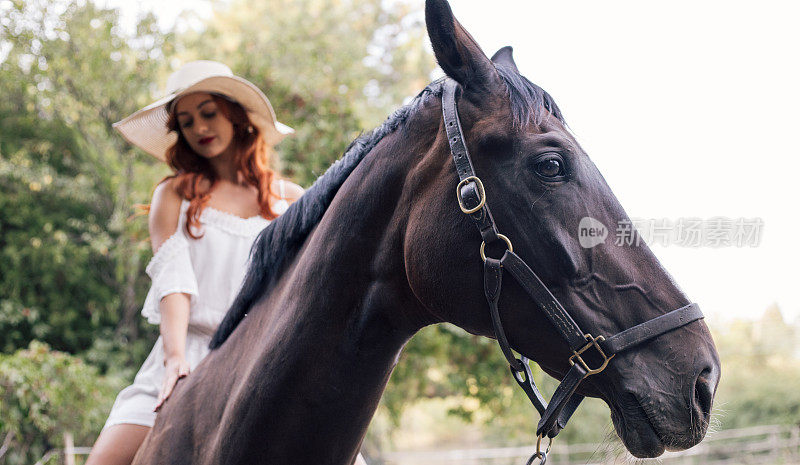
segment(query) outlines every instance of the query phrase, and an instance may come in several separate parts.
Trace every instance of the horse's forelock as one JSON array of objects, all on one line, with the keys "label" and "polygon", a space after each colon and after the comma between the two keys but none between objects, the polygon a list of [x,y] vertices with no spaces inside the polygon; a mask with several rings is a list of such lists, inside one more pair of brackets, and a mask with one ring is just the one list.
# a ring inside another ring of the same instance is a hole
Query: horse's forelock
[{"label": "horse's forelock", "polygon": [[546,115],[550,114],[566,125],[563,115],[552,97],[544,90],[520,74],[515,70],[501,64],[497,64],[496,68],[499,75],[505,85],[511,106],[511,111],[515,126],[522,127],[532,124],[539,126]]}]

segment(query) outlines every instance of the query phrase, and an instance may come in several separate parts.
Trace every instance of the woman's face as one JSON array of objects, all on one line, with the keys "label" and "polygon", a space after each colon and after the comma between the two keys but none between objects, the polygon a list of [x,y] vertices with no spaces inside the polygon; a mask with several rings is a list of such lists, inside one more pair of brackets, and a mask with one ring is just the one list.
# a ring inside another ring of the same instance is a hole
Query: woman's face
[{"label": "woman's face", "polygon": [[207,93],[198,92],[181,97],[175,105],[175,110],[179,128],[191,148],[199,155],[205,158],[213,158],[221,154],[230,146],[234,136],[234,128],[230,120],[224,115],[211,95]]}]

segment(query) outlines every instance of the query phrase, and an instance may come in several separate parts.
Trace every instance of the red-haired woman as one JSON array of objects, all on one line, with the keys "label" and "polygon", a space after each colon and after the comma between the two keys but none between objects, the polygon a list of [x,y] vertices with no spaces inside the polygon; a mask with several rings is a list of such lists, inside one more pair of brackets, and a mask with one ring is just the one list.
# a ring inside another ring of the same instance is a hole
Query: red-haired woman
[{"label": "red-haired woman", "polygon": [[233,74],[226,65],[210,61],[189,62],[170,76],[167,85],[169,95],[113,125],[127,140],[167,163],[174,172],[155,187],[149,214],[149,232],[154,255],[145,271],[153,280],[142,311],[149,322],[160,325],[160,337],[130,386],[120,392],[107,421],[87,461],[87,465],[129,464],[155,420],[156,411],[169,396],[178,379],[187,375],[207,353],[210,338],[239,289],[246,270],[249,250],[258,233],[304,192],[301,187],[279,178],[270,167],[270,153],[273,146],[293,130],[277,122],[267,97],[253,84]]}]

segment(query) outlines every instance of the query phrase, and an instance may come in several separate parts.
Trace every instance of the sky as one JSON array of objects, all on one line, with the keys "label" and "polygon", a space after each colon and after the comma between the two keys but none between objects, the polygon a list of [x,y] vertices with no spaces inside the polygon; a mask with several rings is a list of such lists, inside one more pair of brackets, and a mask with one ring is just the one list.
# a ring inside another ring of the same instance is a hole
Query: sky
[{"label": "sky", "polygon": [[[553,95],[582,147],[591,156],[630,217],[678,223],[683,217],[707,220],[717,217],[760,222],[757,246],[710,246],[650,245],[658,258],[692,300],[698,302],[712,324],[739,318],[756,319],[772,304],[777,302],[787,320],[800,321],[800,207],[800,146],[798,139],[800,120],[800,63],[798,59],[800,2],[680,1],[662,2],[574,0],[569,2],[528,0],[450,0],[455,15],[489,55],[502,46],[511,45],[520,72]],[[104,0],[97,3],[122,8],[123,21],[132,21],[140,11],[155,11],[163,28],[173,25],[179,12],[189,8],[203,18],[212,15],[209,1],[140,1]],[[607,225],[613,237],[616,225]]]}]

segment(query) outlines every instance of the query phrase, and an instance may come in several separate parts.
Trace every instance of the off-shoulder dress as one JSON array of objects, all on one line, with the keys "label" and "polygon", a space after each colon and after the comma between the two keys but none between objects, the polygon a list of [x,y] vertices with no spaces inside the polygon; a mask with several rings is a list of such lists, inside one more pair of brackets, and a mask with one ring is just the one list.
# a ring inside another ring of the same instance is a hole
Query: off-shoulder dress
[{"label": "off-shoulder dress", "polygon": [[[261,216],[244,218],[209,207],[204,208],[199,218],[201,228],[192,232],[203,235],[198,239],[191,238],[185,231],[186,211],[190,203],[185,200],[181,204],[179,224],[176,232],[163,243],[147,265],[146,272],[153,281],[141,312],[151,324],[160,324],[159,301],[168,294],[185,293],[190,295],[190,311],[185,353],[187,361],[192,369],[207,355],[210,339],[239,290],[247,269],[250,249],[258,233],[270,222]],[[120,424],[133,424],[153,427],[156,415],[154,411],[164,375],[164,356],[162,340],[160,336],[135,378],[134,382],[119,393],[104,427]],[[272,208],[277,213],[282,213],[288,206],[285,200],[279,200]]]}]

